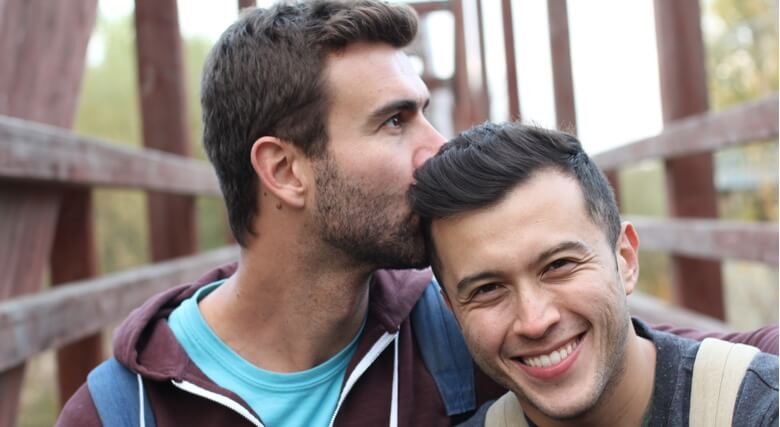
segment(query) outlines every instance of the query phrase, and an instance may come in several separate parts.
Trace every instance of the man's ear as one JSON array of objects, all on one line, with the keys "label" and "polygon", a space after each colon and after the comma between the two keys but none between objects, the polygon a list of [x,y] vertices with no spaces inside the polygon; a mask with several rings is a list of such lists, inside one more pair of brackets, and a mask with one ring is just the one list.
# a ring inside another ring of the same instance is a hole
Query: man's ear
[{"label": "man's ear", "polygon": [[632,293],[638,281],[639,269],[638,253],[639,245],[639,240],[637,232],[630,222],[623,222],[621,225],[621,232],[616,245],[616,256],[618,269],[618,273],[621,277],[625,291],[627,295]]},{"label": "man's ear", "polygon": [[289,142],[270,136],[264,136],[255,141],[251,150],[251,159],[252,165],[263,186],[276,200],[277,209],[283,204],[296,208],[300,208],[304,206],[306,183],[301,163],[305,162],[306,158],[300,150]]}]

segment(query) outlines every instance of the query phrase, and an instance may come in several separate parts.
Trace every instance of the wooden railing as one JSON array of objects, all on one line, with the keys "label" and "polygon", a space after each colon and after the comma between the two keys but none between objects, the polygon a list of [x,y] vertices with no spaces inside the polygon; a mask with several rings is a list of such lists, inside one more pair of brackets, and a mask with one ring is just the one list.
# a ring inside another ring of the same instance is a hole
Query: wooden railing
[{"label": "wooden railing", "polygon": [[[93,279],[54,284],[50,289],[39,291],[46,270],[53,269],[54,264],[95,257],[95,253],[81,253],[82,248],[94,247],[94,232],[81,234],[73,231],[89,221],[90,212],[76,212],[76,216],[62,208],[73,197],[88,197],[93,188],[126,188],[187,197],[203,196],[220,197],[221,193],[213,169],[205,162],[149,149],[135,149],[76,135],[68,131],[32,122],[0,116],[0,239],[4,240],[0,248],[0,356],[0,426],[15,425],[23,368],[26,361],[44,350],[60,349],[60,390],[63,395],[76,389],[95,362],[106,356],[100,350],[100,337],[95,334],[123,318],[152,294],[196,278],[211,268],[236,259],[238,251],[235,246],[149,265]],[[28,282],[19,293],[18,280]],[[85,263],[94,265],[97,259],[88,259]]]},{"label": "wooden railing", "polygon": [[[778,135],[778,97],[776,94],[760,101],[744,104],[723,112],[709,113],[680,120],[668,126],[658,135],[631,143],[595,156],[594,161],[607,173],[648,159],[667,159],[701,153],[710,153],[717,150],[758,141],[776,140]],[[711,219],[629,217],[640,234],[643,248],[668,252],[675,254],[708,259],[736,259],[764,263],[777,269],[778,264],[778,223],[752,223]]]},{"label": "wooden railing", "polygon": [[[14,119],[0,117],[0,185],[21,185],[29,191],[56,191],[64,187],[121,187],[191,195],[219,196],[219,191],[212,169],[206,163],[146,149],[131,149],[80,136],[58,129]],[[121,319],[151,295],[178,283],[193,279],[211,267],[233,260],[238,255],[235,246],[146,266],[93,279],[72,282],[43,291],[0,301],[0,377],[42,351],[56,349],[90,335]],[[772,97],[720,113],[711,113],[679,121],[654,137],[639,141],[593,157],[601,167],[608,171],[650,158],[662,159],[698,152],[707,152],[752,141],[777,138],[778,97]],[[776,268],[778,259],[778,225],[774,223],[745,223],[705,219],[659,219],[632,218],[641,235],[643,247],[677,254],[716,259],[741,259],[765,263]],[[659,301],[648,296],[636,295],[630,299],[632,312],[652,322],[670,322],[707,329],[726,327],[723,323]],[[0,222],[6,220],[0,208]],[[13,391],[0,389],[1,394]]]}]

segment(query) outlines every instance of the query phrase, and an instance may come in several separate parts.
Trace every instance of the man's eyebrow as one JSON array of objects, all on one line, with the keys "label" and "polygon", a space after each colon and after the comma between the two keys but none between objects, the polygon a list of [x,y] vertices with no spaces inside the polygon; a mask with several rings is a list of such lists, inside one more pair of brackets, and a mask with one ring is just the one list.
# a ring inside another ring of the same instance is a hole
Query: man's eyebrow
[{"label": "man's eyebrow", "polygon": [[[388,103],[379,107],[370,114],[367,122],[373,124],[373,123],[382,122],[389,116],[399,111],[416,111],[420,106],[420,102],[410,99],[399,99]],[[429,103],[429,99],[426,98],[422,106],[423,110]]]},{"label": "man's eyebrow", "polygon": [[465,277],[460,280],[456,285],[456,289],[459,294],[464,288],[473,283],[479,281],[499,277],[499,273],[492,271],[482,271]]},{"label": "man's eyebrow", "polygon": [[567,251],[570,250],[579,252],[590,253],[591,251],[589,247],[582,242],[578,241],[564,241],[551,248],[547,249],[537,256],[534,264],[537,265],[542,263],[549,258],[550,258],[559,252]]}]

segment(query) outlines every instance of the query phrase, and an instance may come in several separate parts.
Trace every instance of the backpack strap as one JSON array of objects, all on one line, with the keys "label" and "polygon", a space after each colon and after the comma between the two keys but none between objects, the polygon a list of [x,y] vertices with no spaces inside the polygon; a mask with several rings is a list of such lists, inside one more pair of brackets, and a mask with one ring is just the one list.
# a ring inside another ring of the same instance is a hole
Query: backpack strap
[{"label": "backpack strap", "polygon": [[155,427],[155,421],[147,395],[144,390],[142,377],[128,369],[112,357],[102,363],[90,372],[87,378],[87,385],[103,426],[112,427],[118,426],[123,427]]},{"label": "backpack strap", "polygon": [[751,362],[758,351],[755,347],[723,341],[711,338],[705,338],[699,347],[694,363],[691,392],[689,423],[691,427],[727,427],[732,425],[732,418],[737,397],[742,381]]},{"label": "backpack strap", "polygon": [[484,427],[529,427],[521,407],[514,393],[510,391],[503,395],[490,406],[486,414]]},{"label": "backpack strap", "polygon": [[417,343],[426,366],[433,377],[441,396],[448,416],[460,414],[476,409],[475,384],[472,359],[455,318],[443,300],[438,283],[434,278],[414,307],[410,316]]}]

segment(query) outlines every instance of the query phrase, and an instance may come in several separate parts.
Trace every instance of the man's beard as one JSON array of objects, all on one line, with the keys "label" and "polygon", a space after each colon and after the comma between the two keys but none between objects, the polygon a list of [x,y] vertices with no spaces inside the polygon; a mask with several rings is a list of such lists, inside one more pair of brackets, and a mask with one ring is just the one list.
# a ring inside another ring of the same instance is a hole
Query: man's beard
[{"label": "man's beard", "polygon": [[339,249],[359,263],[376,268],[419,268],[427,266],[428,262],[419,222],[413,220],[409,209],[401,208],[408,205],[405,194],[395,194],[391,192],[371,191],[361,187],[359,183],[341,175],[334,160],[327,153],[323,158],[314,162],[314,168],[317,192],[314,222],[322,240],[333,247]]}]

